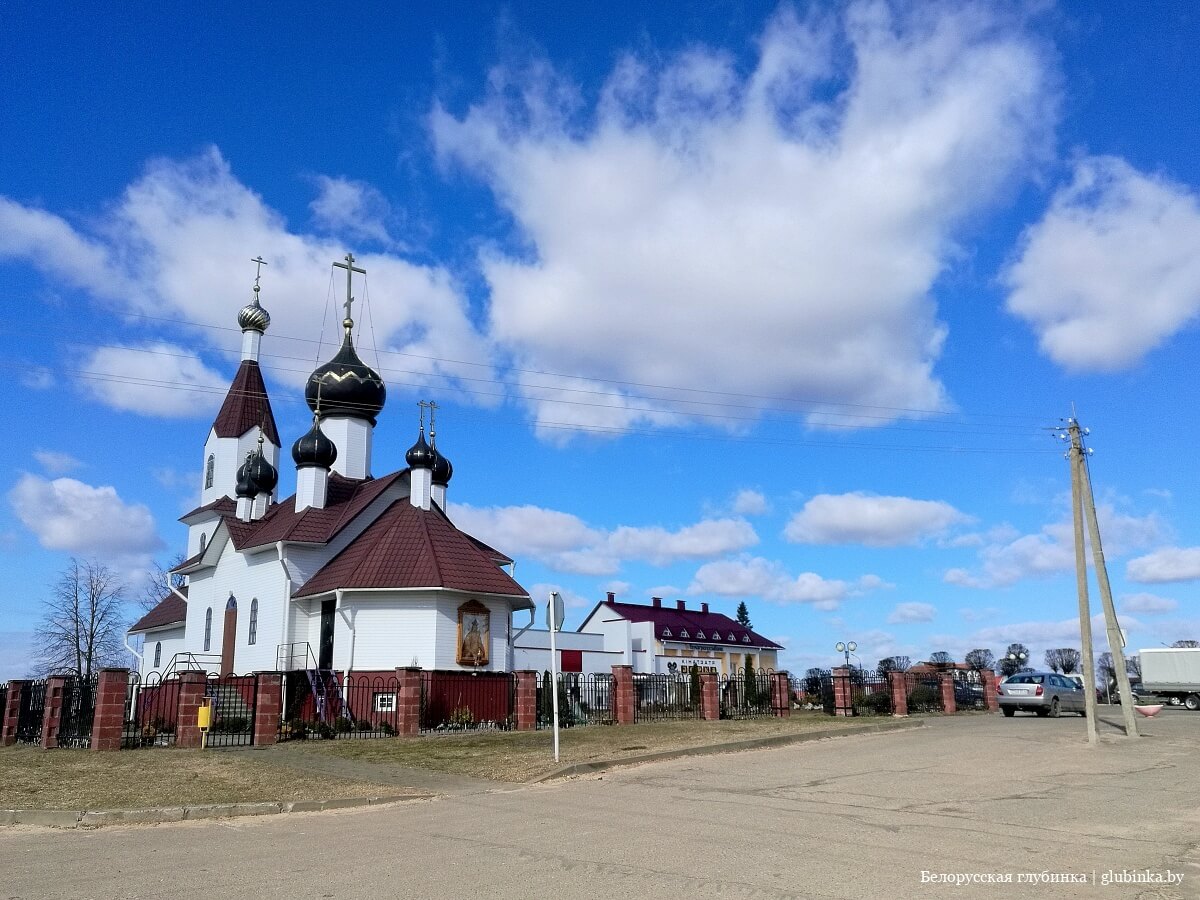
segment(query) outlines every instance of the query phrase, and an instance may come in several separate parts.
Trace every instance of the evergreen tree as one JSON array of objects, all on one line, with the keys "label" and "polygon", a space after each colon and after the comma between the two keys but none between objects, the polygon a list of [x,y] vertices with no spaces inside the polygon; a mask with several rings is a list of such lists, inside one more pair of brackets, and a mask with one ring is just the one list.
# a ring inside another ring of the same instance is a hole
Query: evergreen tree
[{"label": "evergreen tree", "polygon": [[736,611],[736,620],[738,624],[748,629],[753,628],[750,619],[748,609],[744,601],[740,602]]},{"label": "evergreen tree", "polygon": [[754,705],[758,702],[758,686],[755,671],[752,664],[753,660],[752,654],[746,653],[744,662],[745,668],[744,667],[745,676],[744,680],[745,688],[745,705],[749,706]]},{"label": "evergreen tree", "polygon": [[701,701],[701,694],[702,690],[700,672],[697,665],[693,663],[690,669],[690,685],[691,701],[694,707],[699,705]]}]

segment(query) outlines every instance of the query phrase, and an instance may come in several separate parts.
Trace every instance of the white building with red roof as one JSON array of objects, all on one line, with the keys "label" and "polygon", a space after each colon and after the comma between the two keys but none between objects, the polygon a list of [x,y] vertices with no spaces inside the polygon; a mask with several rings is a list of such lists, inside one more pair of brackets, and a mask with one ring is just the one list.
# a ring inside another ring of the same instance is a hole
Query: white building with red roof
[{"label": "white building with red roof", "polygon": [[343,341],[336,355],[309,376],[304,396],[314,416],[312,428],[292,445],[297,492],[278,498],[280,438],[258,362],[259,347],[271,319],[259,302],[257,278],[254,299],[237,317],[243,333],[242,361],[205,442],[200,506],[181,517],[188,530],[187,559],[173,571],[185,581],[129,630],[144,639],[141,675],[197,668],[220,674],[303,669],[343,672],[381,672],[412,665],[441,670],[504,671],[512,668],[513,613],[534,607],[526,591],[510,574],[511,559],[457,528],[446,513],[446,491],[454,469],[437,448],[432,410],[428,443],[422,420],[417,441],[406,455],[407,467],[378,477],[372,475],[373,430],[387,394],[382,378],[360,359],[354,347],[351,284],[354,259],[346,256],[347,286]]}]

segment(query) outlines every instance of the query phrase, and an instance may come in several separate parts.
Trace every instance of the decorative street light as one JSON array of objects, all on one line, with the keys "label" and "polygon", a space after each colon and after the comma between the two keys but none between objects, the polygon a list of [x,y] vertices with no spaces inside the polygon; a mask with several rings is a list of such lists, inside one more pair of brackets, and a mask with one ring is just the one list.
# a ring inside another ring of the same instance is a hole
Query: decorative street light
[{"label": "decorative street light", "polygon": [[1024,667],[1024,663],[1028,658],[1028,653],[1022,651],[1017,653],[1011,652],[1008,653],[1005,658],[1012,662],[1017,663],[1016,668],[1017,671]]},{"label": "decorative street light", "polygon": [[846,666],[850,667],[850,653],[857,650],[857,645],[854,641],[846,642],[839,642],[835,646],[836,651],[844,653]]}]

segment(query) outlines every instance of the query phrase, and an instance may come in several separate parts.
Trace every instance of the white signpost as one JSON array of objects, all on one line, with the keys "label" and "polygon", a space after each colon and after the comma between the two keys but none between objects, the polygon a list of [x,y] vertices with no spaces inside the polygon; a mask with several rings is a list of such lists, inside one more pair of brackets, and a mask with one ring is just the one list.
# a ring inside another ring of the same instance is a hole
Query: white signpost
[{"label": "white signpost", "polygon": [[551,592],[547,608],[546,620],[550,635],[551,669],[551,683],[550,687],[552,698],[554,760],[559,762],[559,717],[557,691],[558,679],[558,661],[557,657],[555,635],[562,625],[564,618],[564,603],[558,592]]}]

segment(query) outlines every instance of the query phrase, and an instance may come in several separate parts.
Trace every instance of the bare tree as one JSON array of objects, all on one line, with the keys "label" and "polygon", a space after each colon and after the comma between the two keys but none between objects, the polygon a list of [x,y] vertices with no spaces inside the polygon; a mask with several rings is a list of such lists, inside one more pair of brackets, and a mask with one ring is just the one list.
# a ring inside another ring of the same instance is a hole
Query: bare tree
[{"label": "bare tree", "polygon": [[929,660],[930,663],[940,668],[950,667],[954,664],[954,660],[951,654],[946,651],[936,651],[930,655]]},{"label": "bare tree", "polygon": [[136,598],[137,605],[145,611],[149,611],[159,604],[168,594],[167,580],[169,576],[173,586],[177,588],[183,587],[187,580],[181,575],[170,572],[184,561],[183,553],[178,553],[170,562],[168,567],[164,567],[157,561],[153,561],[151,569],[146,572],[141,591]]},{"label": "bare tree", "polygon": [[1171,648],[1200,648],[1200,641],[1188,639],[1181,639],[1183,640],[1178,640],[1172,643]]},{"label": "bare tree", "polygon": [[989,650],[980,648],[969,651],[966,655],[964,660],[973,670],[994,670],[995,666],[995,661],[993,653]]},{"label": "bare tree", "polygon": [[72,558],[53,586],[49,598],[45,600],[42,618],[33,635],[37,654],[36,665],[42,674],[70,674],[88,678],[102,667],[122,663],[126,655],[122,640],[126,623],[122,612],[126,588],[114,572],[95,560],[82,561]]},{"label": "bare tree", "polygon": [[1056,673],[1061,670],[1061,650],[1057,649],[1047,649],[1044,654],[1044,661],[1047,668]]},{"label": "bare tree", "polygon": [[911,658],[902,654],[897,656],[890,656],[879,660],[877,667],[877,671],[881,676],[885,676],[890,672],[894,671],[901,672],[906,671],[911,665]]},{"label": "bare tree", "polygon": [[1059,655],[1059,661],[1062,673],[1069,675],[1079,671],[1082,658],[1081,652],[1073,648],[1062,648],[1057,651]]},{"label": "bare tree", "polygon": [[1026,667],[1030,655],[1028,649],[1023,643],[1015,642],[1009,645],[999,662],[1000,674],[1006,677],[1015,674]]}]

